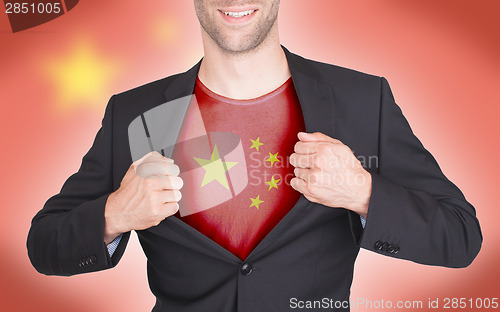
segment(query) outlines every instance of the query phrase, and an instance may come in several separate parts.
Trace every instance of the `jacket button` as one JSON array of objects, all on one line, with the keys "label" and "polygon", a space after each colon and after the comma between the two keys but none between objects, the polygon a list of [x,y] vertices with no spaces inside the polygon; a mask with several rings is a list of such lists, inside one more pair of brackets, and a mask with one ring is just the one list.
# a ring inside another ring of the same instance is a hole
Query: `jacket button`
[{"label": "jacket button", "polygon": [[398,253],[400,249],[399,245],[394,245],[393,248],[393,254],[397,254]]},{"label": "jacket button", "polygon": [[377,250],[381,250],[382,248],[382,243],[381,241],[377,241],[374,245],[374,249]]},{"label": "jacket button", "polygon": [[244,263],[241,267],[240,270],[241,274],[246,276],[250,275],[253,270],[253,269],[252,265],[248,263]]},{"label": "jacket button", "polygon": [[395,253],[394,252],[394,246],[395,245],[389,244],[387,248],[387,252],[391,254]]},{"label": "jacket button", "polygon": [[87,259],[81,259],[79,265],[81,268],[84,268],[88,266],[88,265],[85,260]]},{"label": "jacket button", "polygon": [[91,265],[95,265],[97,261],[96,257],[95,256],[91,256],[89,259],[89,261]]},{"label": "jacket button", "polygon": [[387,251],[389,244],[386,242],[385,241],[382,245],[381,250],[385,252],[386,251]]}]

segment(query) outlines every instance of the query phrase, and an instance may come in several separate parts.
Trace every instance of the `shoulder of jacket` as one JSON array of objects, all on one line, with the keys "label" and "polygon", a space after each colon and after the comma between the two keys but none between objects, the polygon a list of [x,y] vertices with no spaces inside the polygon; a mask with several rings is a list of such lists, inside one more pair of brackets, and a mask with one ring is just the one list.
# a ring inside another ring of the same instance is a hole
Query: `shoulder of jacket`
[{"label": "shoulder of jacket", "polygon": [[150,82],[140,86],[115,94],[115,98],[129,98],[142,97],[146,95],[162,94],[168,86],[177,76],[181,75],[181,73],[173,75],[154,81]]},{"label": "shoulder of jacket", "polygon": [[351,84],[353,83],[358,84],[375,84],[380,86],[381,80],[382,77],[377,75],[367,73],[357,70],[323,62],[315,60],[308,59],[298,55],[294,55],[297,57],[305,64],[309,67],[308,70],[312,70],[320,76],[322,81],[328,84],[332,83],[337,84]]}]

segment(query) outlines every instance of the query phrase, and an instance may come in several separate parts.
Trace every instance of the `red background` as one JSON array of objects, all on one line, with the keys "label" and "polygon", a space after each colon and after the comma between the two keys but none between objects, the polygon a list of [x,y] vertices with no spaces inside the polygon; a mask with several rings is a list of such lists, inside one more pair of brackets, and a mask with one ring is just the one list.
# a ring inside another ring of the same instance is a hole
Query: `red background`
[{"label": "red background", "polygon": [[[25,243],[31,219],[49,197],[58,192],[66,178],[77,170],[97,131],[108,99],[111,95],[190,68],[202,55],[200,33],[192,1],[88,1],[82,1],[70,12],[50,22],[12,35],[6,13],[0,13],[0,97],[3,112],[0,125],[2,147],[1,160],[2,185],[0,229],[0,310],[5,311],[149,311],[155,303],[146,280],[146,260],[134,234],[119,265],[112,270],[71,277],[48,277],[37,273],[29,263]],[[483,248],[474,263],[464,270],[425,266],[393,259],[362,250],[357,261],[351,299],[364,298],[372,301],[423,300],[425,307],[429,298],[461,297],[468,298],[500,297],[498,257],[500,211],[497,204],[500,170],[496,164],[500,155],[499,132],[500,94],[497,89],[500,81],[500,27],[497,17],[500,8],[497,1],[368,0],[364,1],[317,0],[313,1],[286,0],[282,2],[279,20],[282,43],[292,51],[306,57],[386,77],[390,83],[396,99],[416,134],[437,159],[446,175],[460,187],[469,201],[476,207],[484,237]],[[455,311],[479,311],[468,308]]]}]

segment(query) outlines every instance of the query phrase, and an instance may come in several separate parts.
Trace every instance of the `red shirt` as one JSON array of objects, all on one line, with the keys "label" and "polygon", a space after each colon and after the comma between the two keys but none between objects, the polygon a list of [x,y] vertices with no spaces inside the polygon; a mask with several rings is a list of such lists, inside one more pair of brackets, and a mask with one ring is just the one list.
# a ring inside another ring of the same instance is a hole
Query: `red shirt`
[{"label": "red shirt", "polygon": [[191,105],[184,121],[178,140],[189,143],[176,145],[171,158],[180,166],[184,186],[181,192],[183,197],[179,203],[180,211],[176,214],[179,218],[244,261],[250,253],[290,210],[301,195],[290,186],[290,181],[294,174],[288,159],[297,141],[297,132],[306,130],[299,101],[291,78],[281,86],[272,92],[257,98],[248,100],[237,100],[224,97],[212,92],[197,79],[194,93],[198,105]]}]

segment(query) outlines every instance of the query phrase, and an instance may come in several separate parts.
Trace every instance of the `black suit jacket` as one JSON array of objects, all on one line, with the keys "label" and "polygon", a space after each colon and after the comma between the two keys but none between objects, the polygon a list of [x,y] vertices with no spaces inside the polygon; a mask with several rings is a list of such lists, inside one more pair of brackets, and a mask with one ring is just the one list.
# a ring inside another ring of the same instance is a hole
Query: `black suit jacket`
[{"label": "black suit jacket", "polygon": [[[324,298],[340,301],[348,300],[354,263],[360,247],[390,256],[425,264],[462,268],[470,264],[480,249],[482,238],[474,208],[467,202],[459,189],[444,176],[435,160],[414,135],[394,100],[387,81],[382,78],[335,66],[304,59],[284,48],[308,132],[318,131],[340,140],[350,147],[359,159],[364,159],[373,181],[366,226],[363,230],[359,216],[342,208],[333,208],[310,202],[302,196],[293,208],[251,253],[244,262],[175,216],[168,217],[157,226],[136,232],[148,260],[148,276],[151,290],[158,299],[153,311],[290,311],[290,299],[317,300]],[[27,241],[28,253],[33,266],[40,272],[49,275],[72,275],[112,268],[117,264],[124,252],[130,233],[125,233],[114,255],[110,258],[103,240],[105,202],[109,194],[116,190],[132,161],[127,132],[128,125],[142,113],[163,103],[192,94],[200,62],[188,71],[113,96],[108,103],[101,127],[90,150],[84,157],[79,171],[67,180],[59,193],[48,200],[41,211],[34,217]]]}]

